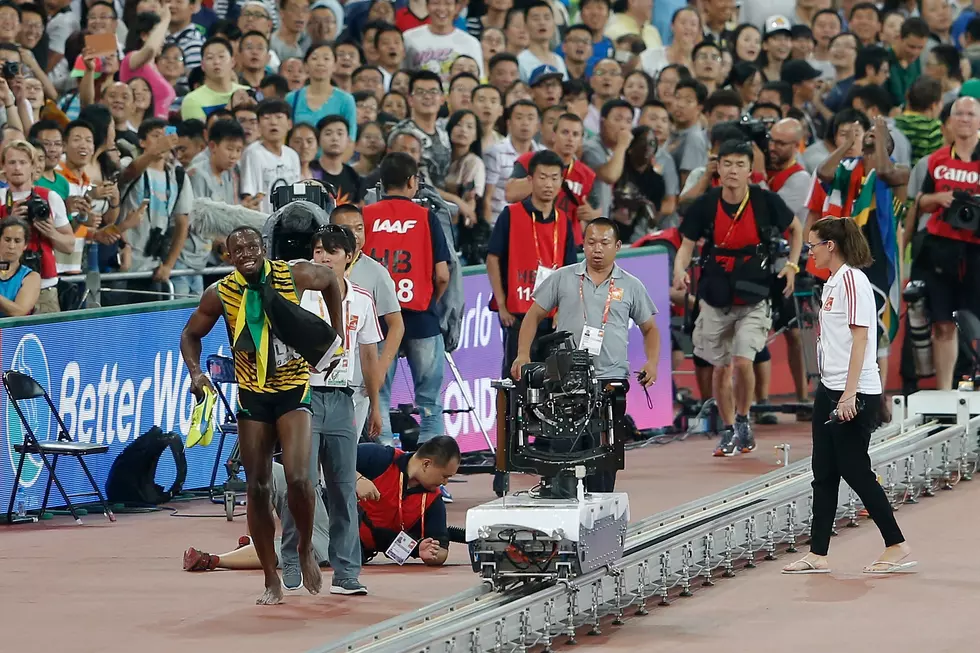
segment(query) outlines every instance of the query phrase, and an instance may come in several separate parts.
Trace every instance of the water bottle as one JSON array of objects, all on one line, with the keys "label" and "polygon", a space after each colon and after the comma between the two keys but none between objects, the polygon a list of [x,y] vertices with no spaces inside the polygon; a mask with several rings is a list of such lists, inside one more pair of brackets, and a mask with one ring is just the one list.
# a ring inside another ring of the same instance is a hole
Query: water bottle
[{"label": "water bottle", "polygon": [[26,518],[26,498],[23,487],[18,484],[15,501],[16,513],[16,518]]}]

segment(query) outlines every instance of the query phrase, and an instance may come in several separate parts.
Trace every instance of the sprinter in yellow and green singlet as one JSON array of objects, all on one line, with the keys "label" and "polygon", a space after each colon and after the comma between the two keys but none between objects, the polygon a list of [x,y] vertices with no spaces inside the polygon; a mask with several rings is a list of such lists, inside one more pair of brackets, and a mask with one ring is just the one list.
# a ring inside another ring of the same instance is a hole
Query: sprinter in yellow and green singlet
[{"label": "sprinter in yellow and green singlet", "polygon": [[243,226],[227,236],[227,250],[235,271],[208,288],[181,335],[181,352],[191,377],[191,390],[199,399],[212,384],[200,367],[202,340],[224,316],[233,352],[236,378],[239,385],[238,438],[247,480],[247,522],[265,577],[265,590],[257,604],[281,603],[283,593],[274,545],[275,525],[271,510],[271,484],[272,458],[277,440],[281,443],[289,506],[300,534],[298,549],[304,585],[311,594],[320,592],[321,574],[311,545],[314,508],[313,487],[308,473],[311,447],[310,365],[274,333],[263,306],[262,289],[268,286],[290,303],[298,305],[305,290],[321,291],[333,324],[341,324],[342,295],[336,275],[326,266],[307,262],[290,263],[267,259],[260,232]]}]

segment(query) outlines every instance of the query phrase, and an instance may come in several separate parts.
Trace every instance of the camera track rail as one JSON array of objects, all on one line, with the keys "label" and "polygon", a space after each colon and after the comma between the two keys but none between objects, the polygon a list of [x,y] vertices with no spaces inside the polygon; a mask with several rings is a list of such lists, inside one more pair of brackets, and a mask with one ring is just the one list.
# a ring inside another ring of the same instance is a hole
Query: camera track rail
[{"label": "camera track rail", "polygon": [[[715,569],[727,577],[734,576],[738,567],[753,568],[760,556],[772,561],[780,548],[795,553],[797,544],[807,537],[811,506],[810,485],[812,478],[809,458],[629,525],[623,558],[612,564],[581,576],[555,582],[519,584],[495,590],[488,581],[415,611],[389,619],[312,650],[308,653],[337,653],[348,650],[369,653],[443,653],[497,651],[525,651],[538,645],[550,652],[552,644],[576,641],[576,630],[587,625],[589,634],[600,634],[603,619],[611,615],[613,625],[621,624],[628,608],[638,615],[647,614],[647,600],[655,598],[664,606],[676,595],[690,596],[695,585],[710,586]],[[879,429],[873,436],[870,453],[875,470],[896,508],[971,478],[978,464],[980,417],[971,418],[965,399],[956,403],[956,425],[949,426],[918,416]],[[838,519],[856,526],[861,503],[844,483],[838,501]],[[895,414],[905,414],[904,401],[896,397]]]}]

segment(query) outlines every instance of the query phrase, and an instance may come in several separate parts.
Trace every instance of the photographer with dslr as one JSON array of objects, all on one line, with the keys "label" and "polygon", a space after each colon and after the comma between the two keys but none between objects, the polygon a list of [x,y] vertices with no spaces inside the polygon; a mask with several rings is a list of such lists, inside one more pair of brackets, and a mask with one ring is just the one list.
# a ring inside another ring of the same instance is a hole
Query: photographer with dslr
[{"label": "photographer with dslr", "polygon": [[[639,328],[644,338],[645,364],[637,373],[639,383],[646,387],[656,382],[660,348],[660,334],[654,317],[657,309],[641,281],[615,264],[615,257],[621,246],[617,225],[608,218],[600,217],[587,224],[584,233],[585,261],[563,267],[551,274],[533,293],[534,302],[529,307],[521,327],[516,360],[511,369],[511,377],[519,379],[523,366],[529,363],[532,342],[538,334],[538,326],[556,308],[555,329],[572,334],[576,346],[589,352],[599,385],[612,381],[622,382],[622,393],[627,393],[629,384],[628,338],[631,318]],[[586,489],[591,492],[613,492],[615,483],[615,472],[604,472],[586,478]],[[622,415],[618,415],[616,424],[621,424]],[[621,431],[616,437],[627,437]]]},{"label": "photographer with dslr", "polygon": [[926,226],[927,235],[918,254],[913,261],[912,279],[924,281],[927,287],[927,300],[933,323],[933,354],[938,390],[953,389],[953,377],[958,349],[957,331],[953,322],[953,312],[962,308],[980,315],[980,170],[980,148],[977,141],[980,128],[980,101],[970,97],[960,97],[953,105],[949,123],[954,143],[934,152],[928,159],[928,173],[916,202],[918,214],[933,212]]},{"label": "photographer with dslr", "polygon": [[0,189],[0,218],[13,217],[22,219],[30,225],[26,249],[21,262],[41,275],[40,293],[35,310],[38,314],[60,312],[57,290],[58,277],[54,251],[70,254],[74,251],[75,237],[68,220],[64,201],[55,193],[44,188],[34,186],[35,172],[40,155],[34,147],[24,140],[14,140],[4,145],[2,152],[2,165],[8,188]]},{"label": "photographer with dslr", "polygon": [[[721,187],[710,191],[691,205],[680,227],[683,240],[675,258],[673,276],[675,290],[686,291],[690,283],[688,270],[697,242],[704,239],[701,255],[701,272],[698,286],[699,310],[693,334],[694,353],[714,367],[712,374],[713,393],[725,426],[721,440],[715,451],[715,456],[732,456],[737,449],[745,453],[755,450],[755,443],[748,417],[755,386],[753,361],[765,345],[771,325],[770,290],[773,280],[775,255],[773,239],[789,230],[790,250],[788,260],[776,277],[785,279],[784,297],[793,293],[802,243],[802,226],[777,193],[749,184],[754,147],[743,140],[724,141],[718,152],[718,171]],[[736,397],[732,396],[732,365],[734,360]]]}]

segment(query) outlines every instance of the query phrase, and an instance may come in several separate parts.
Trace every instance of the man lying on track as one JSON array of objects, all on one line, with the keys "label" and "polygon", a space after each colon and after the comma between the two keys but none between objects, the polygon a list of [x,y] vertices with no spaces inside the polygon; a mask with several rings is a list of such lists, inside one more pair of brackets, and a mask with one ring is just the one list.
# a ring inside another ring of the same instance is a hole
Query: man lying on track
[{"label": "man lying on track", "polygon": [[[460,460],[460,450],[455,440],[448,436],[438,436],[420,446],[417,452],[407,453],[375,443],[358,444],[357,463],[358,478],[356,490],[359,501],[360,537],[364,562],[368,561],[381,552],[388,552],[402,531],[413,543],[408,557],[420,558],[428,567],[442,565],[448,557],[449,538],[445,504],[441,499],[440,487],[456,473]],[[210,554],[192,547],[185,551],[183,561],[184,571],[208,571],[216,569],[257,569],[262,568],[248,535],[240,537],[238,549],[221,554]],[[316,496],[312,543],[314,554],[321,566],[327,566],[329,558],[329,521],[322,496]],[[277,514],[281,514],[286,502],[286,483],[282,466],[274,462],[272,476],[272,502]],[[281,565],[280,540],[276,539],[276,555]],[[399,558],[397,551],[391,551],[393,559]]]}]

